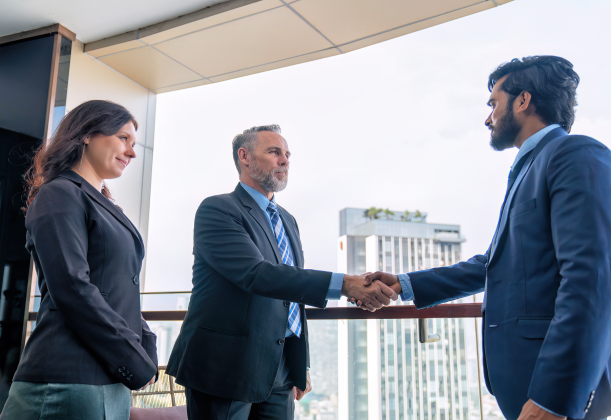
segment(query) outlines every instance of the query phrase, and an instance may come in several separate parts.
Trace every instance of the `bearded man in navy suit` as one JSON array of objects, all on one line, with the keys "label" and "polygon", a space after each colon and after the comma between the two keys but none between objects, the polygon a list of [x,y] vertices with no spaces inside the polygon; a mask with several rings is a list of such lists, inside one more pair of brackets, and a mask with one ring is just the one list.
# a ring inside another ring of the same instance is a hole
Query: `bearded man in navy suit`
[{"label": "bearded man in navy suit", "polygon": [[489,77],[488,87],[491,92],[488,104],[493,110],[485,121],[491,132],[491,147],[499,151],[516,146],[520,150],[512,166],[497,228],[488,251],[457,264],[397,276],[379,272],[369,276],[367,281],[378,279],[393,287],[406,300],[412,300],[419,309],[486,291],[482,308],[484,363],[486,385],[508,420],[573,418],[597,420],[611,415],[611,151],[595,139],[581,135],[569,135],[573,123],[579,77],[568,60],[552,56],[535,56],[513,60],[498,67]]}]

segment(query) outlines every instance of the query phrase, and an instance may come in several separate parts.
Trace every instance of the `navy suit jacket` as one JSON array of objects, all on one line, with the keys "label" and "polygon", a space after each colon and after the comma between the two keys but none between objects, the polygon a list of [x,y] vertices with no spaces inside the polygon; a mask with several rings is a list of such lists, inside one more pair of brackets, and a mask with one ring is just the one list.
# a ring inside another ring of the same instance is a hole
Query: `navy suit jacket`
[{"label": "navy suit jacket", "polygon": [[[286,210],[278,206],[279,213],[293,250],[295,266],[284,265],[275,236],[262,210],[239,183],[234,192],[205,198],[195,216],[194,237],[193,291],[186,316],[168,363],[167,374],[176,377],[177,383],[210,395],[233,400],[256,403],[266,400],[271,392],[283,352],[288,354],[287,360],[295,385],[304,390],[306,386],[306,368],[309,364],[307,320],[304,309],[305,304],[324,308],[332,272],[303,269],[304,259],[296,220]],[[285,339],[290,302],[299,303],[303,330],[300,338]]]},{"label": "navy suit jacket", "polygon": [[485,306],[483,310],[483,337],[485,378],[488,389],[495,395],[502,411],[509,420],[517,419],[524,403],[529,399],[554,412],[572,418],[600,419],[611,415],[611,150],[590,137],[570,135],[558,127],[546,135],[541,141],[544,145],[537,156],[528,158],[505,204],[510,210],[506,223],[499,227],[499,237],[496,249],[451,266],[410,273],[416,307],[424,308],[486,290]]}]

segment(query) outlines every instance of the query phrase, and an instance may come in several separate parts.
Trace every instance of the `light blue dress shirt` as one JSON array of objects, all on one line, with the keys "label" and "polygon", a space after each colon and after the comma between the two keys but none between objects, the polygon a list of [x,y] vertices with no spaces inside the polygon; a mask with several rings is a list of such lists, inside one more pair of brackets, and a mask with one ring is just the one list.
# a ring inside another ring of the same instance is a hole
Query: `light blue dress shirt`
[{"label": "light blue dress shirt", "polygon": [[[241,185],[255,201],[263,211],[273,232],[273,229],[270,216],[267,210],[270,202],[265,195],[245,184],[240,182]],[[330,284],[326,297],[327,300],[339,300],[341,297],[341,290],[344,278],[344,274],[338,273],[332,273]],[[288,240],[291,253],[295,255],[289,238]],[[270,201],[276,204],[274,195]]]},{"label": "light blue dress shirt", "polygon": [[[527,153],[534,149],[545,136],[554,129],[561,126],[557,124],[552,124],[542,129],[528,138],[521,146],[511,168],[512,170],[520,159]],[[398,277],[402,290],[401,299],[404,301],[412,301],[414,298],[413,287],[412,289],[410,278],[408,274],[400,274]],[[565,417],[546,408],[534,401],[533,402],[534,404],[550,413],[560,417]],[[504,208],[502,213],[505,213],[510,209]],[[496,242],[496,231],[495,236],[492,242]],[[526,165],[521,168],[525,171]]]}]

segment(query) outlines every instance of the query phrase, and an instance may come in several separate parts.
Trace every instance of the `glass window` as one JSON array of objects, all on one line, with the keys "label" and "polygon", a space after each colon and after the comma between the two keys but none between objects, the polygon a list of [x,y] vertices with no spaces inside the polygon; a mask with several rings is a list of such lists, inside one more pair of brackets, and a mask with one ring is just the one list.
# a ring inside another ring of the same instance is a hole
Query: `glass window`
[{"label": "glass window", "polygon": [[390,237],[386,237],[385,240],[385,245],[386,267],[385,271],[388,272],[393,272],[392,265],[392,238]]},{"label": "glass window", "polygon": [[401,255],[400,250],[400,238],[395,237],[394,239],[393,237],[394,247],[394,258],[395,262],[394,266],[395,268],[394,273],[396,274],[400,273],[400,259]]},{"label": "glass window", "polygon": [[402,272],[405,273],[411,271],[409,265],[408,244],[408,239],[406,238],[402,238],[402,256],[403,268]]},{"label": "glass window", "polygon": [[424,268],[423,261],[423,244],[424,240],[420,239],[416,239],[417,250],[418,258],[418,270],[422,270]]}]

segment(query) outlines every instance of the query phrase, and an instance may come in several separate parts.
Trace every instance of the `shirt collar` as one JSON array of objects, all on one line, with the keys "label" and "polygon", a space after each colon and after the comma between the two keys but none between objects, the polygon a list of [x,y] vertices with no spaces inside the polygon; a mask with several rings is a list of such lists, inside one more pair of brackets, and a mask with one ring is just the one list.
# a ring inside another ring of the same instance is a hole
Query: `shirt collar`
[{"label": "shirt collar", "polygon": [[543,138],[547,134],[554,129],[561,126],[558,124],[551,124],[531,136],[527,139],[525,141],[520,148],[518,153],[513,163],[511,168],[512,170],[520,159],[527,153],[534,149],[537,145]]},{"label": "shirt collar", "polygon": [[[270,202],[265,195],[253,188],[241,182],[240,184],[245,190],[255,201],[260,208],[265,212]],[[275,194],[270,201],[276,205],[275,198]]]}]

